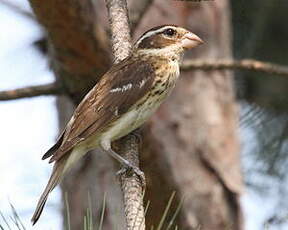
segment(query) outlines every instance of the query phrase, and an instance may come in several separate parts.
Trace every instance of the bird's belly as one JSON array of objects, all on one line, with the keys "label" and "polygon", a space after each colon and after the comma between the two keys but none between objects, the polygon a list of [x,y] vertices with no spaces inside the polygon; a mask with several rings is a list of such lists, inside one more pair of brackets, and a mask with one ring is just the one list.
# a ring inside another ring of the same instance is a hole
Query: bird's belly
[{"label": "bird's belly", "polygon": [[126,135],[135,129],[134,126],[135,120],[136,120],[138,116],[138,112],[136,110],[132,110],[124,114],[118,119],[110,125],[110,128],[109,128],[103,133],[99,139],[111,140],[112,141],[120,138]]},{"label": "bird's belly", "polygon": [[138,108],[136,107],[132,109],[116,121],[111,126],[107,131],[102,134],[100,139],[108,139],[112,140],[112,141],[120,138],[128,134],[139,127],[149,119],[149,118],[161,104],[166,97],[168,95],[164,95],[162,96],[157,98],[153,97],[146,99],[144,103]]},{"label": "bird's belly", "polygon": [[140,109],[134,108],[124,114],[119,118],[111,124],[109,126],[102,134],[98,135],[91,136],[88,140],[83,142],[84,146],[87,146],[87,151],[90,150],[94,149],[96,147],[100,145],[101,140],[108,140],[113,141],[118,139],[128,134],[143,124],[155,110],[151,109],[143,111],[143,109]]},{"label": "bird's belly", "polygon": [[110,128],[101,135],[100,139],[104,139],[113,141],[118,139],[128,134],[142,125],[151,115],[155,110],[146,111],[142,111],[133,109],[132,110],[128,112],[112,124]]}]

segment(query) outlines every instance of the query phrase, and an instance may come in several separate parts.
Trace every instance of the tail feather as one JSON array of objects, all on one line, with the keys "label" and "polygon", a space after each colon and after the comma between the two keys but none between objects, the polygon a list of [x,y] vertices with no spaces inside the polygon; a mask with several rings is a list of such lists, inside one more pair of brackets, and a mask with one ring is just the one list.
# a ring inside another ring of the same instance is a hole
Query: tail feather
[{"label": "tail feather", "polygon": [[63,157],[63,158],[55,163],[53,169],[52,174],[45,189],[42,194],[39,200],[32,218],[31,221],[33,225],[37,222],[42,212],[46,202],[49,194],[55,187],[60,181],[64,173],[64,168],[67,161],[67,157]]}]

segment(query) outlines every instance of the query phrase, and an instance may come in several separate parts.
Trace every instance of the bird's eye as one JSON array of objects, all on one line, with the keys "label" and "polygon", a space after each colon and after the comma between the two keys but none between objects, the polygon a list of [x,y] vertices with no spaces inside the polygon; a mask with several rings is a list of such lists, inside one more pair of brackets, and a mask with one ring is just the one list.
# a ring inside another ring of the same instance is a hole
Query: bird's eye
[{"label": "bird's eye", "polygon": [[174,36],[176,33],[176,31],[174,29],[170,28],[167,29],[162,33],[170,37]]}]

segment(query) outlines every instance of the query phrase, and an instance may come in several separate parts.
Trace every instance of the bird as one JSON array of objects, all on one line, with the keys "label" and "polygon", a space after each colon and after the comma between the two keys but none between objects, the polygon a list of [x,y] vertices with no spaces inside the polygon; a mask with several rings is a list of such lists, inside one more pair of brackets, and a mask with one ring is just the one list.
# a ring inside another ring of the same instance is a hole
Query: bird
[{"label": "bird", "polygon": [[49,194],[61,180],[66,172],[82,157],[89,151],[98,147],[116,159],[126,168],[134,171],[137,175],[141,175],[142,171],[114,151],[111,147],[112,142],[128,134],[142,125],[156,110],[172,91],[180,74],[179,65],[185,50],[191,49],[203,43],[203,41],[197,35],[182,27],[174,25],[162,25],[152,28],[147,31],[134,43],[131,53],[128,57],[117,64],[115,64],[103,75],[101,79],[87,94],[75,110],[69,122],[56,142],[43,156],[42,160],[50,158],[49,163],[54,162],[53,170],[47,185],[44,190],[39,200],[31,220],[33,225],[37,222],[43,210]]}]

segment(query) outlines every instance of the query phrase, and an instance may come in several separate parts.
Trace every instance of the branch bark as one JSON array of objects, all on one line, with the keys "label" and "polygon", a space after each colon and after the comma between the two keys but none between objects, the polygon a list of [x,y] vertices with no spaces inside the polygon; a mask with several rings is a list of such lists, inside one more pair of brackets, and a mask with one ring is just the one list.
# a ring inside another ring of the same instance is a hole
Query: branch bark
[{"label": "branch bark", "polygon": [[266,73],[278,75],[288,76],[288,67],[267,62],[257,61],[259,60],[248,59],[245,59],[241,60],[210,60],[212,61],[206,60],[188,60],[184,62],[181,66],[182,71],[197,70],[203,70],[207,71],[212,70],[226,70],[233,69],[248,70]]},{"label": "branch bark", "polygon": [[[129,24],[127,4],[126,0],[106,0],[106,4],[111,30],[112,49],[114,58],[114,63],[117,63],[129,56],[132,47],[131,42],[131,36]],[[120,180],[124,201],[124,209],[127,227],[128,230],[136,229],[139,230],[144,230],[145,228],[143,200],[143,190],[141,182],[136,174],[129,175],[126,173],[120,176]],[[139,167],[139,157],[138,159],[139,146],[137,139],[133,133],[117,141],[116,149],[118,146],[118,153],[122,153],[125,158],[133,165]]]},{"label": "branch bark", "polygon": [[39,85],[37,86],[25,87],[17,89],[4,91],[0,91],[0,101],[10,100],[24,98],[37,96],[48,95],[59,95],[63,93],[63,91],[59,85],[54,83],[50,83],[52,84]]},{"label": "branch bark", "polygon": [[[127,229],[130,230],[145,230],[145,218],[143,200],[144,193],[141,180],[137,175],[133,174],[132,175],[122,174],[120,177],[121,189],[123,193],[124,207],[124,211],[126,219]],[[122,154],[125,158],[135,166],[139,167],[139,140],[140,142],[139,136],[135,130],[134,132],[128,135],[117,142],[118,149],[118,153]]]},{"label": "branch bark", "polygon": [[124,0],[106,0],[106,5],[108,12],[109,21],[111,30],[111,34],[112,50],[114,59],[114,63],[117,63],[129,56],[132,47],[131,42],[131,35],[129,25],[127,2]]}]

